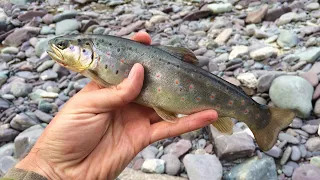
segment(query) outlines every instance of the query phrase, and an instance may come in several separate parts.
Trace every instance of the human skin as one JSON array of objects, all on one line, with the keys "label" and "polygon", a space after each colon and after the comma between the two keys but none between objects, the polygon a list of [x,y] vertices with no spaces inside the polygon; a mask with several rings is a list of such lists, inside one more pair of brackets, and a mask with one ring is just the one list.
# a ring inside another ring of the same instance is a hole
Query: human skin
[{"label": "human skin", "polygon": [[[51,179],[115,179],[139,152],[152,143],[165,138],[172,137],[207,126],[217,120],[218,116],[215,110],[207,110],[180,118],[177,123],[170,123],[162,120],[153,109],[131,102],[139,95],[143,83],[144,73],[143,65],[135,64],[132,69],[128,77],[119,85],[107,88],[103,88],[92,82],[87,85],[70,99],[51,121],[27,156],[18,163],[14,167],[35,172]],[[132,39],[147,44],[151,44],[151,38],[147,33],[139,32]]]}]

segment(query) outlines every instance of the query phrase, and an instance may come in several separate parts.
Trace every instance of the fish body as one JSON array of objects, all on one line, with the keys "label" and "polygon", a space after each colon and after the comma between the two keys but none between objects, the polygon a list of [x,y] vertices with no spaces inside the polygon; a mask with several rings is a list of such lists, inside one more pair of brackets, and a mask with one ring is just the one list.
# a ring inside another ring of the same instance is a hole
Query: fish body
[{"label": "fish body", "polygon": [[273,108],[259,104],[239,88],[201,68],[194,65],[197,61],[196,57],[188,50],[184,48],[161,46],[152,46],[119,37],[103,35],[72,35],[70,36],[58,37],[49,41],[52,50],[47,52],[55,60],[67,68],[80,73],[105,87],[121,83],[128,75],[135,62],[143,65],[145,72],[144,83],[141,91],[135,102],[139,104],[153,108],[164,120],[171,121],[175,121],[176,114],[182,114],[189,115],[204,110],[213,109],[217,111],[219,116],[219,120],[213,124],[220,131],[230,134],[233,125],[230,118],[234,118],[247,124],[254,134],[258,144],[262,150],[268,150],[273,146],[280,130],[289,125],[294,117],[294,113],[289,110]]}]

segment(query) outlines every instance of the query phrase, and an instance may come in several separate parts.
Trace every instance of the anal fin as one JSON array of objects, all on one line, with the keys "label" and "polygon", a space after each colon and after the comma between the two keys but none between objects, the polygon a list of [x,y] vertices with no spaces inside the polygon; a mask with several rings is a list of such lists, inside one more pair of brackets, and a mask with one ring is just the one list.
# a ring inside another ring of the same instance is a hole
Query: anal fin
[{"label": "anal fin", "polygon": [[218,120],[211,124],[214,126],[214,127],[222,133],[230,135],[233,133],[233,126],[234,124],[230,117],[219,117]]},{"label": "anal fin", "polygon": [[173,113],[169,112],[166,111],[156,107],[153,107],[153,108],[160,117],[164,120],[172,123],[176,123],[178,119],[177,115]]}]

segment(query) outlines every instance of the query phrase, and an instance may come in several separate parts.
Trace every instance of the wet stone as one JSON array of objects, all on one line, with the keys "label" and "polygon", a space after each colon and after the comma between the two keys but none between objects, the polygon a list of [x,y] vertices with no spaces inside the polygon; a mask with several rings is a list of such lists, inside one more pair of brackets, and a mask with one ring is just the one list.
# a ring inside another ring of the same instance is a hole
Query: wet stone
[{"label": "wet stone", "polygon": [[293,172],[292,180],[315,180],[319,178],[320,176],[320,168],[314,165],[310,164],[304,164],[299,167],[300,168],[295,169],[294,174]]},{"label": "wet stone", "polygon": [[301,128],[303,124],[302,120],[299,118],[294,118],[291,124],[290,123],[290,127],[295,128]]},{"label": "wet stone", "polygon": [[180,170],[180,165],[181,163],[179,159],[175,156],[170,154],[166,154],[161,157],[161,159],[165,161],[165,173],[171,175],[177,175]]},{"label": "wet stone", "polygon": [[14,139],[19,133],[20,132],[16,130],[11,128],[8,126],[9,127],[4,127],[4,125],[1,125],[0,128],[0,142],[5,142],[14,140]]},{"label": "wet stone", "polygon": [[170,150],[166,153],[174,155],[178,157],[182,156],[183,155],[189,151],[191,149],[192,145],[190,141],[188,140],[180,139],[182,140],[180,140],[170,149],[168,149]]},{"label": "wet stone", "polygon": [[291,155],[292,151],[292,149],[289,145],[284,152],[281,158],[280,163],[282,165],[286,164],[286,163],[289,159]]},{"label": "wet stone", "polygon": [[305,145],[306,145],[307,149],[308,150],[312,152],[315,151],[320,151],[320,137],[313,137],[309,139],[308,140]]},{"label": "wet stone", "polygon": [[296,146],[292,146],[291,160],[296,161],[298,161],[301,157],[301,153],[298,147]]},{"label": "wet stone", "polygon": [[164,173],[165,167],[165,161],[160,159],[148,159],[143,162],[145,163],[143,163],[141,168],[142,172],[151,173],[155,173],[160,174]]},{"label": "wet stone", "polygon": [[313,134],[317,132],[318,128],[318,126],[317,125],[313,125],[307,124],[303,126],[300,128],[310,134]]},{"label": "wet stone", "polygon": [[39,121],[34,117],[34,114],[28,113],[27,115],[24,113],[20,113],[15,116],[10,123],[11,127],[17,130],[23,131],[24,130],[39,123]]},{"label": "wet stone", "polygon": [[4,157],[5,156],[13,156],[14,154],[14,143],[8,143],[6,144],[1,146],[0,149],[0,158]]},{"label": "wet stone", "polygon": [[282,150],[278,147],[277,146],[273,146],[270,150],[265,152],[266,154],[273,157],[278,158],[282,155]]},{"label": "wet stone", "polygon": [[6,174],[9,170],[11,168],[17,163],[17,160],[15,159],[11,156],[3,156],[5,157],[0,157],[0,175],[2,175]]}]

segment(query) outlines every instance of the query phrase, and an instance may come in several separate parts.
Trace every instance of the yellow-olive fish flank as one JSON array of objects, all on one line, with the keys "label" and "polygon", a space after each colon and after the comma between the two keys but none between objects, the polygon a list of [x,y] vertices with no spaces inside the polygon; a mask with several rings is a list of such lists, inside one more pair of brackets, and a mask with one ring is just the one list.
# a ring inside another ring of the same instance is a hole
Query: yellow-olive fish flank
[{"label": "yellow-olive fish flank", "polygon": [[260,148],[264,151],[271,149],[275,143],[278,135],[280,131],[291,123],[295,115],[291,110],[280,109],[258,104],[247,95],[239,88],[195,65],[198,61],[194,55],[190,50],[184,48],[165,46],[155,46],[147,45],[127,39],[113,36],[93,35],[68,35],[70,36],[57,37],[49,41],[51,49],[47,52],[52,58],[63,66],[73,71],[78,72],[91,79],[97,83],[105,87],[118,84],[127,77],[132,67],[135,63],[139,63],[143,65],[145,69],[145,75],[144,84],[141,92],[135,101],[136,103],[153,108],[164,120],[172,122],[177,121],[176,114],[183,114],[188,115],[197,112],[209,109],[214,109],[218,112],[219,118],[213,125],[220,131],[228,134],[232,133],[233,124],[230,118],[234,118],[247,124],[253,133]]}]

